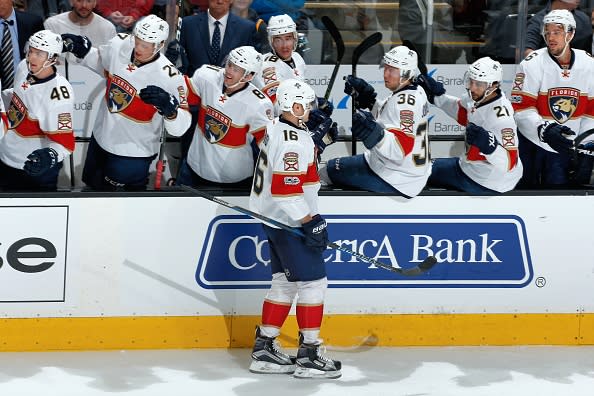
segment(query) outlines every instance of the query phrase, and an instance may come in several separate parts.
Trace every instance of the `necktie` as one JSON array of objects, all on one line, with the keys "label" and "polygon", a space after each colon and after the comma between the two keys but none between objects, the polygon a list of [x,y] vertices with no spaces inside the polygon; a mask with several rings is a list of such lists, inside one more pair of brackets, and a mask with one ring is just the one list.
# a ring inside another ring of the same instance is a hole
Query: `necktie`
[{"label": "necktie", "polygon": [[209,57],[212,65],[218,65],[218,60],[220,52],[220,47],[221,35],[219,26],[220,22],[215,20],[215,26],[211,43],[209,50]]},{"label": "necktie", "polygon": [[12,21],[3,20],[2,22],[4,26],[4,31],[0,48],[0,57],[1,77],[2,89],[10,88],[13,86],[14,74],[14,70],[13,49],[10,28],[9,30],[9,25]]}]

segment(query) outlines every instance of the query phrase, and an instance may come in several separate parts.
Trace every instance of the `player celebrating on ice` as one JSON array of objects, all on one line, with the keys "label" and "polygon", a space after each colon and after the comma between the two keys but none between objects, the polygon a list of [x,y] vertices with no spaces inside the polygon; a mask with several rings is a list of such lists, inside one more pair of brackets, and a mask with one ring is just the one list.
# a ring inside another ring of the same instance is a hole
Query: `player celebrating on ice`
[{"label": "player celebrating on ice", "polygon": [[513,189],[522,176],[522,165],[518,155],[518,141],[512,106],[500,88],[502,77],[502,65],[488,57],[484,57],[470,65],[464,79],[467,92],[461,99],[446,94],[442,84],[425,75],[420,76],[419,80],[427,92],[429,100],[466,128],[466,153],[462,157],[440,158],[433,162],[431,175],[428,181],[429,185],[456,189],[474,194],[489,195],[506,192]]},{"label": "player celebrating on ice", "polygon": [[[305,83],[292,79],[281,81],[277,93],[277,101],[282,112],[279,120],[264,138],[255,171],[250,199],[250,207],[253,211],[292,227],[301,227],[305,236],[300,237],[286,230],[263,224],[270,250],[272,277],[272,284],[263,304],[261,325],[257,328],[250,371],[260,373],[293,373],[296,378],[338,378],[341,374],[341,363],[323,356],[321,341],[318,337],[322,322],[324,298],[327,287],[325,265],[322,255],[328,243],[328,238],[325,221],[318,212],[318,192],[320,187],[314,143],[305,125],[316,98],[313,89]],[[296,358],[285,354],[279,348],[276,339],[284,322],[288,315],[295,297],[297,297],[296,315],[299,328],[299,349]]]},{"label": "player celebrating on ice", "polygon": [[69,82],[57,72],[55,65],[58,56],[62,51],[63,42],[60,36],[48,30],[42,30],[29,37],[26,59],[20,63],[15,74],[14,89],[6,90],[13,93],[7,114],[8,126],[4,137],[0,139],[0,189],[32,189],[55,190],[59,173],[64,159],[74,151],[75,143],[72,125],[72,115],[74,108],[73,90]]},{"label": "player celebrating on ice", "polygon": [[196,186],[200,185],[207,186],[220,185],[248,187],[251,183],[257,146],[265,135],[267,124],[273,120],[273,107],[269,99],[250,82],[261,68],[262,56],[252,46],[242,46],[231,51],[223,68],[210,65],[201,66],[188,81],[189,93],[188,101],[191,105],[198,105],[198,120],[195,133],[188,152],[187,158],[182,161],[176,184],[181,185]]},{"label": "player celebrating on ice", "polygon": [[[330,185],[357,187],[369,191],[385,193],[396,193],[407,198],[415,197],[423,188],[431,172],[431,167],[427,131],[428,100],[425,91],[415,83],[418,62],[416,53],[404,46],[398,46],[384,54],[384,84],[393,93],[382,101],[376,102],[377,95],[372,86],[363,79],[347,75],[344,92],[353,95],[355,105],[359,110],[353,115],[352,126],[353,137],[362,141],[367,149],[364,154],[328,160],[326,167],[320,169],[321,180]],[[360,109],[372,109],[371,113]]]},{"label": "player celebrating on ice", "polygon": [[107,76],[105,100],[100,107],[87,153],[82,180],[93,189],[144,189],[148,182],[149,166],[157,155],[163,126],[174,137],[183,134],[190,124],[191,118],[187,107],[185,82],[183,76],[160,52],[169,34],[169,27],[165,21],[154,15],[149,15],[136,23],[133,35],[119,34],[106,44],[96,48],[91,48],[91,43],[86,37],[69,34],[62,35],[66,43],[65,49],[81,59],[83,64],[96,72]]},{"label": "player celebrating on ice", "polygon": [[[524,174],[519,184],[523,187],[563,187],[569,184],[570,153],[576,133],[581,133],[594,128],[594,108],[591,104],[591,99],[594,94],[594,59],[584,51],[570,48],[570,42],[575,33],[576,23],[571,11],[563,10],[554,10],[545,15],[543,20],[542,31],[547,47],[532,52],[518,66],[512,89],[511,101],[513,105],[520,135],[520,155],[524,168]],[[591,156],[587,161],[580,164],[578,168],[577,182],[589,182],[592,169]]]}]

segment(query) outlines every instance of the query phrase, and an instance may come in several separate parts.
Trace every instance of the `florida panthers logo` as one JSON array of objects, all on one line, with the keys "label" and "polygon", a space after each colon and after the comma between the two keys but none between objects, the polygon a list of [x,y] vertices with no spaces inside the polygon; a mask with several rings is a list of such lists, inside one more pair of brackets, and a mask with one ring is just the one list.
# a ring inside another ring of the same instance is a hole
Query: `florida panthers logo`
[{"label": "florida panthers logo", "polygon": [[216,143],[222,140],[226,135],[230,128],[231,124],[231,119],[222,113],[213,108],[209,106],[206,108],[204,118],[204,126],[203,130],[205,138],[211,143]]},{"label": "florida panthers logo", "polygon": [[580,91],[573,88],[554,88],[548,90],[548,103],[551,114],[558,123],[564,123],[572,117],[577,108],[580,96]]},{"label": "florida panthers logo", "polygon": [[133,86],[121,78],[114,75],[108,81],[107,97],[106,97],[108,108],[111,113],[116,113],[121,112],[129,106],[135,95],[136,91]]},{"label": "florida panthers logo", "polygon": [[8,124],[8,129],[14,129],[22,122],[26,115],[26,108],[20,98],[15,94],[13,94],[12,100],[10,104],[9,108],[7,112]]}]

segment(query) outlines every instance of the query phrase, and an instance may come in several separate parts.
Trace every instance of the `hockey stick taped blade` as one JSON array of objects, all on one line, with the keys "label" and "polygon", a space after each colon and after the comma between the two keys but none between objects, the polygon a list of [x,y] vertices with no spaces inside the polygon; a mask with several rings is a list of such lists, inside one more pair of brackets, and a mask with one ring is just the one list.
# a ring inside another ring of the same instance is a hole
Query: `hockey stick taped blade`
[{"label": "hockey stick taped blade", "polygon": [[333,39],[337,48],[337,61],[339,64],[344,55],[345,51],[345,47],[344,42],[339,30],[331,19],[327,16],[322,16],[322,22]]},{"label": "hockey stick taped blade", "polygon": [[358,64],[359,59],[364,52],[374,45],[379,43],[383,37],[381,32],[377,32],[367,37],[353,50],[353,54],[352,63],[354,65]]}]

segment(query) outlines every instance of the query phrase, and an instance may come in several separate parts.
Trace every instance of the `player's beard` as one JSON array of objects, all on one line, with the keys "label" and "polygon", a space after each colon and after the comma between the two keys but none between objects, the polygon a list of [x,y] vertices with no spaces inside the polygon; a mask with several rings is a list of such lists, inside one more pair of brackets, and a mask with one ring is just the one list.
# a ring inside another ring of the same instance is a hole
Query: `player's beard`
[{"label": "player's beard", "polygon": [[[73,9],[74,13],[76,14],[78,18],[83,19],[87,19],[91,18],[92,14],[92,10],[89,10],[86,15],[81,14],[80,12],[75,9]],[[87,11],[86,9],[85,11]]]}]

